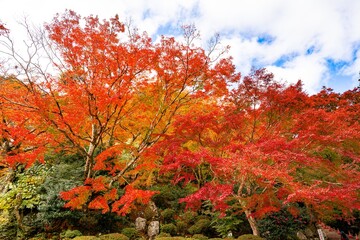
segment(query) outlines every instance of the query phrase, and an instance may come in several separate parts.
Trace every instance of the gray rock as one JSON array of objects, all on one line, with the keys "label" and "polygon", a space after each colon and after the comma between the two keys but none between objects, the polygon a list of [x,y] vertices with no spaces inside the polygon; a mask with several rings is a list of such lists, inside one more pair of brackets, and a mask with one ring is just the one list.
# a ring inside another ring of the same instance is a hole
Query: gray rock
[{"label": "gray rock", "polygon": [[300,232],[296,232],[298,233],[296,234],[299,240],[307,240],[308,239],[303,232],[299,231]]},{"label": "gray rock", "polygon": [[144,231],[146,228],[146,219],[141,217],[137,217],[135,221],[135,227],[137,231]]},{"label": "gray rock", "polygon": [[150,239],[155,239],[155,236],[159,234],[159,230],[160,226],[159,221],[151,221],[148,227],[148,235]]}]

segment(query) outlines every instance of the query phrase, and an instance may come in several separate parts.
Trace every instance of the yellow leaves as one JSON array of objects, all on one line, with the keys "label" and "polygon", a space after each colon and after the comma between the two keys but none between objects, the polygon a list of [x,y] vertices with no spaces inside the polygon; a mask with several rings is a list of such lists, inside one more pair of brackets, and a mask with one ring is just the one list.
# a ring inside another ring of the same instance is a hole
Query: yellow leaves
[{"label": "yellow leaves", "polygon": [[154,171],[151,171],[148,176],[144,184],[146,186],[152,186],[155,182],[156,179],[154,179]]},{"label": "yellow leaves", "polygon": [[157,167],[155,163],[153,162],[149,162],[145,163],[142,163],[138,165],[133,169],[127,172],[126,176],[127,178],[132,180],[132,185],[135,186],[143,186],[148,187],[152,186],[155,182],[156,180],[155,175],[157,172]]},{"label": "yellow leaves", "polygon": [[182,147],[191,151],[195,151],[199,149],[200,146],[198,142],[193,140],[190,140],[186,142],[181,146],[184,146]]}]

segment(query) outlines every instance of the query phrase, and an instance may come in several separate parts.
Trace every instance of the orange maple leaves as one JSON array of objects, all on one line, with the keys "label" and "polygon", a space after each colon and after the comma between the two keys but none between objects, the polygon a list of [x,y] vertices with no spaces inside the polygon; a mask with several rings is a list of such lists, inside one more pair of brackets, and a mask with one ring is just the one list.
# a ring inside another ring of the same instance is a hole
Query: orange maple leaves
[{"label": "orange maple leaves", "polygon": [[[148,200],[153,193],[141,189],[142,185],[151,185],[153,170],[159,159],[153,152],[153,147],[172,127],[173,119],[186,111],[187,106],[201,98],[206,99],[227,93],[228,81],[236,81],[239,77],[230,59],[223,59],[214,64],[203,49],[192,44],[195,34],[192,27],[188,27],[185,43],[163,36],[159,43],[153,43],[146,33],[142,34],[133,33],[126,35],[124,24],[120,23],[118,17],[108,20],[100,21],[97,17],[91,16],[84,18],[69,10],[65,14],[57,16],[46,28],[64,62],[61,77],[48,82],[53,87],[48,98],[52,111],[45,111],[44,115],[52,125],[86,156],[85,175],[87,179],[98,179],[96,175],[100,170],[108,183],[107,190],[95,191],[98,185],[90,184],[94,199],[89,203],[89,207],[94,207],[108,211],[102,193],[111,189],[115,182],[126,188],[124,195],[117,201],[107,201],[120,213],[131,208],[130,204],[140,198]],[[66,198],[70,207],[75,207],[70,198]],[[81,195],[84,199],[77,203],[86,204],[85,198],[90,196]],[[140,173],[139,179],[132,178]],[[101,149],[99,155],[96,149]],[[72,197],[77,198],[77,192]],[[86,192],[86,188],[80,188]]]},{"label": "orange maple leaves", "polygon": [[108,182],[106,183],[105,177],[101,176],[94,179],[89,179],[85,182],[85,186],[76,187],[68,191],[61,193],[61,198],[67,202],[63,207],[69,208],[73,210],[87,208],[97,210],[101,210],[103,214],[110,211],[116,213],[120,215],[124,215],[128,213],[133,209],[135,204],[147,204],[150,200],[153,195],[157,193],[156,191],[152,191],[146,190],[136,189],[131,185],[125,186],[125,193],[117,201],[118,195],[118,190],[115,188],[109,188]]}]

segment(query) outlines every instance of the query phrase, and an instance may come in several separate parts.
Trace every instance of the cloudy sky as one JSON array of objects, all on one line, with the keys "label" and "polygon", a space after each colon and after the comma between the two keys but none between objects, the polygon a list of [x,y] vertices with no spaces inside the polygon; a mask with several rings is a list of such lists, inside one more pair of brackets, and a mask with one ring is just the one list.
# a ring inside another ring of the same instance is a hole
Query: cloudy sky
[{"label": "cloudy sky", "polygon": [[26,17],[35,24],[40,24],[51,21],[55,13],[62,13],[66,9],[70,9],[84,16],[92,14],[97,15],[101,18],[108,18],[118,14],[122,20],[131,19],[140,30],[148,32],[155,39],[162,34],[177,34],[176,28],[183,24],[194,24],[201,33],[203,43],[216,33],[220,33],[222,45],[231,45],[230,53],[238,70],[244,75],[248,73],[251,67],[265,67],[275,74],[276,79],[292,83],[300,79],[304,82],[307,93],[315,93],[325,85],[339,92],[358,86],[360,66],[360,0],[210,0],[63,0],[59,1],[43,0],[0,0],[0,19],[13,33],[19,26],[16,22]]}]

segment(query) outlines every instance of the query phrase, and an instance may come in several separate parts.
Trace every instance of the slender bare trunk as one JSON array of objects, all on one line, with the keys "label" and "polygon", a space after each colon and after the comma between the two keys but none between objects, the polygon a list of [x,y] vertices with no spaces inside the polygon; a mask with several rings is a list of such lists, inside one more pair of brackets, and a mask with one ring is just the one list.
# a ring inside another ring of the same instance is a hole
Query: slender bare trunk
[{"label": "slender bare trunk", "polygon": [[17,225],[20,230],[24,230],[23,219],[23,215],[20,208],[22,201],[22,197],[21,193],[18,193],[16,196],[14,211],[14,212],[16,219]]},{"label": "slender bare trunk", "polygon": [[[239,201],[240,205],[246,210],[244,211],[247,219],[249,223],[253,233],[253,235],[260,236],[260,233],[258,229],[256,221],[252,215],[251,214],[251,210],[247,209],[246,208],[246,204],[240,197]],[[238,196],[244,197],[252,195],[251,194],[251,188],[249,184],[249,183],[246,182],[246,180],[245,176],[242,176],[240,184],[238,191]],[[243,193],[243,191],[246,191],[246,193]]]},{"label": "slender bare trunk", "polygon": [[252,230],[253,231],[253,235],[260,236],[260,233],[258,229],[257,224],[253,216],[251,216],[251,211],[249,210],[245,210],[245,214]]},{"label": "slender bare trunk", "polygon": [[91,141],[89,145],[89,149],[87,150],[87,154],[84,173],[85,178],[90,178],[92,173],[92,168],[94,160],[94,151],[95,151],[98,134],[97,133],[97,128],[95,124],[92,124],[92,136]]}]

